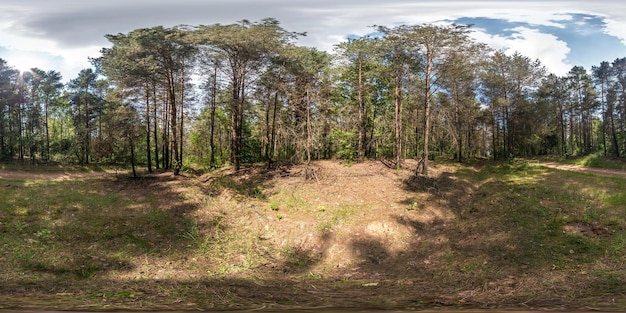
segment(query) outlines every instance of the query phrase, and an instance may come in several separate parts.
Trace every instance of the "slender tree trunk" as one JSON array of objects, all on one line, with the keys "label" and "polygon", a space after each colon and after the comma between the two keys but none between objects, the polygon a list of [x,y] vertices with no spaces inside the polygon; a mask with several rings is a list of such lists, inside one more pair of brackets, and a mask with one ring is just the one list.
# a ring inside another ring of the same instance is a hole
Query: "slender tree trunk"
[{"label": "slender tree trunk", "polygon": [[457,134],[457,159],[460,164],[463,158],[463,132],[461,118],[462,120],[460,109],[460,105],[458,87],[456,81],[453,84],[453,103],[455,113],[454,114],[455,121]]},{"label": "slender tree trunk", "polygon": [[602,120],[601,125],[602,139],[603,151],[605,158],[607,155],[606,132],[606,124],[607,118],[606,111],[605,90],[604,80],[601,85],[601,112]]},{"label": "slender tree trunk", "polygon": [[357,88],[358,106],[358,119],[359,127],[358,125],[359,132],[358,137],[358,162],[362,162],[364,154],[364,144],[366,131],[365,114],[365,105],[363,97],[363,88],[362,65],[363,62],[361,53],[359,53],[357,63],[358,61],[358,84]]},{"label": "slender tree trunk", "polygon": [[270,148],[271,153],[270,158],[273,159],[276,153],[275,151],[276,149],[276,122],[278,107],[278,97],[279,99],[278,91],[275,91],[274,98],[274,103],[272,117],[271,139],[270,141],[271,145],[271,150]]},{"label": "slender tree trunk", "polygon": [[147,82],[145,85],[145,93],[146,91],[145,100],[145,105],[146,112],[145,110],[146,118],[146,146],[147,160],[148,172],[150,173],[153,171],[152,168],[151,147],[150,142],[151,137],[150,130],[151,126],[150,121],[150,90],[149,85]]},{"label": "slender tree trunk", "polygon": [[181,92],[180,109],[179,114],[180,112],[180,125],[179,140],[179,144],[178,163],[181,168],[183,164],[184,137],[184,112],[185,94],[186,88],[185,83],[186,85],[185,71],[183,68],[181,71]]},{"label": "slender tree trunk", "polygon": [[[89,114],[90,115],[89,109],[89,105],[88,101],[84,101],[85,126],[85,134],[84,138],[85,152],[85,164],[89,164],[90,160],[90,136],[91,138],[90,129],[91,125],[90,124]],[[85,93],[87,92],[86,90]]]},{"label": "slender tree trunk", "polygon": [[243,151],[243,134],[244,122],[245,100],[245,74],[243,72],[240,80],[241,84],[240,92],[239,113],[238,125],[237,130],[237,142],[239,157],[238,155],[237,171],[240,167],[240,157]]},{"label": "slender tree trunk", "polygon": [[422,175],[428,176],[428,170],[429,148],[430,126],[431,95],[431,84],[432,62],[432,56],[430,55],[430,51],[427,51],[427,62],[425,76],[425,94],[424,103],[425,107],[424,114],[424,137],[423,156]]},{"label": "slender tree trunk", "polygon": [[5,132],[4,115],[3,117],[4,109],[4,105],[0,105],[0,116],[0,160],[5,158],[6,154],[5,137]]},{"label": "slender tree trunk", "polygon": [[177,163],[179,159],[178,142],[178,132],[177,134],[178,120],[177,122],[178,116],[177,109],[178,109],[176,101],[176,90],[174,74],[171,70],[168,74],[168,88],[170,107],[170,115],[171,142],[173,155],[171,159],[172,159],[176,167],[179,169],[180,163]]},{"label": "slender tree trunk", "polygon": [[48,102],[49,104],[49,99],[46,99],[44,106],[45,121],[44,119],[45,127],[45,136],[46,140],[45,147],[46,155],[45,160],[49,160],[50,158],[50,145],[49,124],[49,107]]},{"label": "slender tree trunk", "polygon": [[136,166],[135,145],[134,141],[132,138],[132,134],[130,134],[129,139],[131,155],[131,165],[132,169],[133,177],[137,177]]},{"label": "slender tree trunk", "polygon": [[394,96],[395,116],[395,143],[396,169],[400,169],[402,165],[402,106],[402,102],[401,83],[402,73],[401,66],[397,65],[395,76]]},{"label": "slender tree trunk", "polygon": [[157,84],[153,84],[152,88],[153,104],[153,131],[154,147],[155,161],[156,169],[158,170],[160,166],[159,161],[159,157],[158,136],[158,128],[157,107],[156,85]]},{"label": "slender tree trunk", "polygon": [[234,167],[237,172],[240,167],[240,143],[239,138],[240,98],[239,100],[241,84],[240,79],[240,75],[237,67],[233,65],[232,69],[233,73],[232,89],[231,110],[231,126],[230,133],[231,131],[230,150],[230,156],[229,158],[231,163]]},{"label": "slender tree trunk", "polygon": [[498,159],[497,152],[498,136],[499,130],[496,123],[497,118],[496,114],[497,111],[495,107],[496,103],[492,101],[490,108],[491,110],[491,117],[492,139],[492,149],[493,159],[494,161]]},{"label": "slender tree trunk", "polygon": [[564,157],[567,153],[566,145],[565,128],[565,119],[563,105],[559,99],[559,114],[560,118],[561,138],[561,151]]},{"label": "slender tree trunk", "polygon": [[609,111],[611,130],[611,134],[613,145],[614,153],[616,157],[620,157],[620,151],[617,136],[614,118],[613,109],[613,105],[609,105]]},{"label": "slender tree trunk", "polygon": [[217,101],[217,66],[215,66],[214,69],[212,85],[211,105],[210,112],[210,154],[211,152],[210,161],[210,165],[212,169],[216,166],[215,153],[215,145],[214,141],[215,133],[215,118]]},{"label": "slender tree trunk", "polygon": [[24,134],[22,119],[22,104],[21,100],[18,104],[18,117],[17,121],[18,125],[18,138],[19,160],[23,162],[24,156],[24,137],[23,132]]},{"label": "slender tree trunk", "polygon": [[309,166],[311,161],[311,131],[310,116],[309,89],[307,88],[305,93],[306,95],[305,99],[306,111],[307,116],[306,117],[307,142],[306,150],[307,156],[307,166]]},{"label": "slender tree trunk", "polygon": [[271,167],[271,160],[270,153],[271,141],[270,118],[271,100],[272,102],[271,92],[268,87],[265,102],[265,141],[266,141],[264,154],[264,158],[267,163],[267,168],[270,169]]},{"label": "slender tree trunk", "polygon": [[165,106],[165,110],[162,112],[163,116],[163,136],[162,143],[163,149],[162,153],[163,163],[163,169],[171,169],[170,146],[170,105],[169,95],[166,100]]}]

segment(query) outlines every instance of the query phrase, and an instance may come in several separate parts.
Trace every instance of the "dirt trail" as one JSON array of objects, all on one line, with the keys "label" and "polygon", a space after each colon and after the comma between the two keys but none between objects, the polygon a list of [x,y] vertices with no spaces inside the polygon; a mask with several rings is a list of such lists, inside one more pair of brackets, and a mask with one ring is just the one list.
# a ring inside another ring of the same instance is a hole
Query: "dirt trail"
[{"label": "dirt trail", "polygon": [[574,165],[562,164],[554,162],[537,162],[537,164],[548,167],[561,170],[573,171],[576,172],[587,173],[596,175],[626,178],[626,171],[617,169],[595,168],[591,168]]},{"label": "dirt trail", "polygon": [[[82,172],[35,172],[12,170],[0,170],[0,179],[37,179],[59,181],[72,179],[114,175],[119,174],[112,171]],[[626,170],[599,168],[591,168],[575,165],[563,164],[554,162],[530,161],[540,165],[556,169],[593,174],[597,175],[615,177],[626,178]]]}]

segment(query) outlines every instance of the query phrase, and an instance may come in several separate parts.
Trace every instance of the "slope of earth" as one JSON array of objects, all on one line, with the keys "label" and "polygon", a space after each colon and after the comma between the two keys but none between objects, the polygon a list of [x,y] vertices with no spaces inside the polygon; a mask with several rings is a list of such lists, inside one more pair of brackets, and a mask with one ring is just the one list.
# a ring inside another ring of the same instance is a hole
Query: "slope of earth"
[{"label": "slope of earth", "polygon": [[463,166],[456,164],[435,164],[429,177],[414,176],[415,161],[407,160],[402,169],[392,169],[377,160],[351,165],[329,160],[269,170],[258,167],[245,168],[237,173],[225,168],[205,175],[158,173],[133,179],[111,173],[56,180],[23,177],[1,178],[0,195],[2,238],[0,242],[0,309],[214,309],[368,308],[419,309],[440,307],[473,308],[626,309],[626,239],[624,179],[561,172],[528,163]]}]

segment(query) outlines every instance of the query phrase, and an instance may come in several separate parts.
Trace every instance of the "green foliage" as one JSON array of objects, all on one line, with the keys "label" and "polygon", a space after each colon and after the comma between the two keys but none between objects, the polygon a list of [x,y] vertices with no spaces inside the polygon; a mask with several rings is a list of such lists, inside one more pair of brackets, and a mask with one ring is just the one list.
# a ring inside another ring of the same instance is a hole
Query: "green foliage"
[{"label": "green foliage", "polygon": [[[590,75],[583,67],[575,66],[565,76],[547,75],[543,64],[518,53],[493,52],[470,38],[471,28],[464,26],[418,25],[378,26],[381,36],[352,38],[338,44],[334,54],[293,44],[300,33],[286,31],[275,18],[255,22],[246,20],[236,23],[178,27],[156,27],[137,29],[125,34],[105,35],[111,44],[92,63],[97,70],[85,69],[71,79],[64,93],[59,72],[36,69],[22,74],[3,59],[0,65],[0,97],[1,137],[0,159],[67,162],[154,165],[157,157],[163,167],[170,167],[172,160],[211,170],[231,162],[239,170],[240,163],[273,162],[298,162],[308,159],[336,158],[350,160],[362,157],[391,158],[400,150],[403,157],[431,155],[431,151],[455,156],[459,161],[488,156],[498,159],[549,154],[562,155],[587,155],[600,151],[607,155],[623,155],[624,127],[620,122],[619,99],[623,98],[625,58],[594,66]],[[625,165],[588,157],[580,164],[625,169]],[[189,83],[193,72],[200,73],[203,84],[196,99]],[[128,110],[120,120],[120,107]],[[190,108],[203,107],[198,115]]]},{"label": "green foliage", "polygon": [[348,131],[334,130],[330,135],[333,154],[336,158],[347,160],[354,160],[356,156],[357,151],[355,145],[357,138],[357,134],[353,131]]},{"label": "green foliage", "polygon": [[273,211],[277,211],[279,210],[279,206],[277,202],[273,201],[271,201],[269,205],[269,208]]},{"label": "green foliage", "polygon": [[409,211],[413,211],[420,208],[419,207],[419,206],[417,202],[413,202],[407,206],[406,210]]}]

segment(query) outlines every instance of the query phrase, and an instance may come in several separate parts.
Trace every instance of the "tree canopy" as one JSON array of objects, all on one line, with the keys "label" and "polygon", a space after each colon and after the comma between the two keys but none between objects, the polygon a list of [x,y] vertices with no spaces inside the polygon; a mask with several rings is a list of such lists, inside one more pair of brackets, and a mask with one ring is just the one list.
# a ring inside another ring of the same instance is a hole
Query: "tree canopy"
[{"label": "tree canopy", "polygon": [[617,157],[625,156],[626,145],[626,58],[600,62],[590,70],[575,65],[565,77],[549,73],[539,60],[533,60],[515,51],[494,50],[471,38],[472,27],[464,25],[423,25],[377,26],[370,35],[348,38],[329,52],[296,45],[297,39],[307,34],[285,30],[275,18],[255,22],[245,20],[231,24],[142,28],[123,34],[105,35],[112,46],[101,49],[101,56],[92,60],[93,68],[85,69],[63,86],[60,72],[35,68],[23,73],[11,67],[9,60],[0,60],[0,156],[3,160],[24,159],[86,163],[117,163],[144,166],[150,171],[161,168],[177,171],[188,165],[215,167],[230,165],[237,170],[244,164],[264,162],[270,167],[278,163],[309,162],[316,159],[340,158],[359,162],[367,158],[388,159],[398,167],[406,157],[419,159],[417,174],[428,175],[429,159],[443,157],[464,161],[470,158],[504,158],[545,154],[578,155],[597,152]]}]

